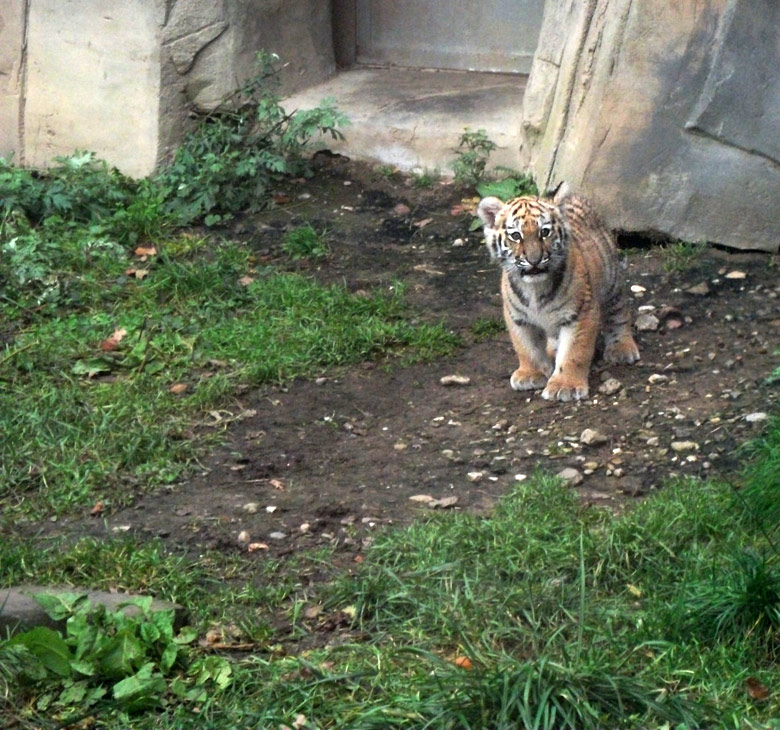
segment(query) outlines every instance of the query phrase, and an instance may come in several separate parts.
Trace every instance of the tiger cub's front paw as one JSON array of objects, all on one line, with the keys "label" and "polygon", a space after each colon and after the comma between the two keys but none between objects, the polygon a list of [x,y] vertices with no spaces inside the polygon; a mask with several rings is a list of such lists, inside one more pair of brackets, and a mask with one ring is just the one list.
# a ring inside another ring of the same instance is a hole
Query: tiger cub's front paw
[{"label": "tiger cub's front paw", "polygon": [[640,354],[635,341],[630,336],[609,344],[605,349],[603,358],[606,363],[623,363],[632,364],[640,359]]},{"label": "tiger cub's front paw", "polygon": [[513,389],[517,391],[534,390],[543,388],[547,382],[547,376],[543,371],[523,368],[518,368],[512,374],[510,378],[510,384]]},{"label": "tiger cub's front paw", "polygon": [[552,376],[548,382],[542,393],[542,397],[548,400],[568,401],[586,399],[589,391],[587,380],[570,379],[559,376]]}]

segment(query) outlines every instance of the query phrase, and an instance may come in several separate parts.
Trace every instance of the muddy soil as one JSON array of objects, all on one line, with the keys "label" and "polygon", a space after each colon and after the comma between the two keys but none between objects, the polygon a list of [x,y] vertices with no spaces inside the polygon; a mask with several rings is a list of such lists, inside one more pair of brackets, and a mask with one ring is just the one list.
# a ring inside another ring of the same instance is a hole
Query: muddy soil
[{"label": "muddy soil", "polygon": [[[636,332],[642,359],[634,366],[595,366],[591,375],[591,399],[580,403],[548,403],[537,393],[515,393],[508,384],[515,357],[503,331],[481,340],[472,329],[474,323],[501,319],[497,270],[490,264],[479,233],[469,232],[470,217],[452,210],[465,195],[450,184],[417,190],[407,178],[387,176],[339,158],[320,158],[318,175],[279,192],[277,209],[237,222],[229,232],[253,248],[259,261],[278,260],[282,232],[307,221],[327,230],[332,253],[324,263],[296,265],[324,281],[343,281],[353,292],[405,282],[408,299],[423,320],[444,321],[465,343],[452,358],[407,367],[391,360],[322,373],[320,378],[238,394],[232,407],[218,415],[227,425],[227,444],[210,455],[189,481],[136,499],[132,506],[101,518],[77,517],[51,527],[63,534],[134,534],[159,537],[176,550],[198,552],[206,547],[242,552],[255,561],[288,555],[322,544],[336,545],[336,563],[353,562],[382,525],[402,525],[433,509],[488,513],[498,498],[539,468],[555,473],[573,468],[571,486],[585,502],[617,509],[657,489],[675,475],[736,474],[741,457],[737,446],[760,432],[780,390],[765,380],[780,360],[774,353],[780,342],[780,262],[766,254],[736,253],[710,248],[682,272],[667,273],[669,255],[656,247],[627,249],[623,274],[635,314],[647,329]],[[467,385],[442,385],[441,377],[456,374],[470,379]],[[599,432],[593,444],[583,433],[587,428]]]}]

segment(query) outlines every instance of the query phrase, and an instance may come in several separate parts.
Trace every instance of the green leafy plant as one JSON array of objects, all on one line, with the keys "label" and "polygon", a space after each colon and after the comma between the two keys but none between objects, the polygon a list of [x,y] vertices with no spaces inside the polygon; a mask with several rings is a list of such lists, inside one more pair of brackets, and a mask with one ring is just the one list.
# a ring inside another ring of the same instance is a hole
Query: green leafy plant
[{"label": "green leafy plant", "polygon": [[486,169],[489,156],[497,146],[493,141],[489,139],[485,130],[481,129],[474,131],[466,128],[460,138],[453,167],[455,182],[460,185],[473,187],[483,180],[486,174]]},{"label": "green leafy plant", "polygon": [[469,329],[476,340],[483,340],[488,339],[498,334],[505,332],[505,325],[501,319],[484,317],[476,320],[471,324]]},{"label": "green leafy plant", "polygon": [[329,249],[324,232],[319,234],[310,223],[287,232],[282,239],[282,249],[285,254],[294,260],[303,259],[322,259],[328,255]]},{"label": "green leafy plant", "polygon": [[158,177],[157,182],[163,191],[164,208],[183,224],[202,219],[208,225],[219,223],[238,210],[260,208],[267,204],[269,187],[284,175],[304,175],[310,172],[302,153],[307,143],[317,134],[328,134],[335,138],[344,137],[339,129],[348,122],[329,100],[314,109],[287,113],[280,103],[277,56],[263,52],[257,55],[259,69],[256,76],[201,120],[177,151],[172,162]]},{"label": "green leafy plant", "polygon": [[[209,686],[212,691],[226,688],[231,682],[231,668],[226,660],[214,657],[192,661],[187,647],[196,639],[196,632],[188,627],[175,631],[173,610],[152,610],[152,599],[148,597],[133,598],[113,612],[100,605],[92,607],[85,594],[66,593],[52,594],[43,593],[34,596],[50,617],[58,621],[66,620],[65,634],[43,626],[18,634],[0,644],[0,654],[20,650],[27,660],[18,666],[18,679],[35,698],[36,709],[40,711],[61,711],[77,707],[82,711],[109,697],[125,712],[134,712],[161,705],[164,693],[169,689],[182,700],[199,700]],[[129,613],[125,607],[135,607],[135,614]]]},{"label": "green leafy plant", "polygon": [[538,195],[538,189],[531,176],[506,168],[497,168],[497,171],[501,171],[504,175],[495,180],[487,180],[479,182],[475,187],[481,197],[494,196],[506,201],[519,196],[530,195]]}]

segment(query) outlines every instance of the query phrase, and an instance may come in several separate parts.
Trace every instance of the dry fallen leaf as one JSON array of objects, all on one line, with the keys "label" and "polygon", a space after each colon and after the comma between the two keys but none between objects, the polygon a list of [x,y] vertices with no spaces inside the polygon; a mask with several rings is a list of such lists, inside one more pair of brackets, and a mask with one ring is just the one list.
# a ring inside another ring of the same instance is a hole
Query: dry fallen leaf
[{"label": "dry fallen leaf", "polygon": [[184,383],[178,383],[173,385],[169,388],[170,392],[174,394],[179,394],[183,393],[187,390],[189,386]]},{"label": "dry fallen leaf", "polygon": [[412,225],[418,228],[422,228],[426,226],[432,222],[434,218],[426,218],[421,220],[412,222]]},{"label": "dry fallen leaf", "polygon": [[473,668],[473,665],[470,659],[466,656],[459,656],[455,658],[454,663],[457,666],[463,669],[469,670]]},{"label": "dry fallen leaf", "polygon": [[139,257],[141,261],[146,261],[148,257],[156,255],[157,252],[155,246],[138,246],[134,251],[135,255]]},{"label": "dry fallen leaf", "polygon": [[408,215],[411,211],[408,205],[403,203],[399,203],[394,206],[393,211],[396,214],[402,216]]},{"label": "dry fallen leaf", "polygon": [[273,195],[274,202],[278,205],[283,205],[289,203],[291,199],[290,196],[283,193],[278,193]]},{"label": "dry fallen leaf", "polygon": [[96,516],[102,513],[104,505],[103,505],[102,501],[97,501],[91,509],[89,515]]},{"label": "dry fallen leaf", "polygon": [[769,698],[770,692],[768,688],[756,678],[752,677],[748,677],[745,681],[749,696],[754,700],[759,701],[763,701]]},{"label": "dry fallen leaf", "polygon": [[269,548],[266,543],[257,542],[253,542],[248,545],[247,549],[250,553],[263,550],[268,550]]},{"label": "dry fallen leaf", "polygon": [[273,488],[279,490],[279,491],[283,491],[285,490],[285,486],[283,482],[277,479],[271,479],[269,483]]},{"label": "dry fallen leaf", "polygon": [[117,328],[111,336],[100,343],[100,349],[106,351],[111,351],[117,348],[127,333],[126,329],[122,328]]},{"label": "dry fallen leaf", "polygon": [[254,278],[250,276],[246,275],[238,279],[238,283],[243,287],[247,287],[254,282]]}]

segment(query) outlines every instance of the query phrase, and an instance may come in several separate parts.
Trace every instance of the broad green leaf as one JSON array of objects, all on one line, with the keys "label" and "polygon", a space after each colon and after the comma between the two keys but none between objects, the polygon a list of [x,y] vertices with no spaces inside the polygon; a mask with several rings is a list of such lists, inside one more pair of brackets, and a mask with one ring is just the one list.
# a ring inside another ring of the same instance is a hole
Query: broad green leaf
[{"label": "broad green leaf", "polygon": [[134,673],[136,669],[146,657],[146,649],[135,633],[128,629],[123,629],[111,640],[105,648],[101,661],[101,669],[106,676],[114,678],[125,677]]},{"label": "broad green leaf", "polygon": [[134,675],[126,678],[115,684],[113,688],[113,695],[115,700],[121,703],[130,710],[140,710],[158,705],[166,688],[165,679],[158,673],[154,673],[154,664],[150,662],[141,667]]},{"label": "broad green leaf", "polygon": [[89,602],[87,594],[66,592],[62,593],[51,593],[42,592],[33,595],[33,599],[42,607],[51,618],[57,621],[64,619],[79,611],[85,611],[89,609]]},{"label": "broad green leaf", "polygon": [[169,643],[166,647],[162,654],[159,662],[161,671],[165,674],[167,674],[175,663],[178,655],[178,646],[173,643]]},{"label": "broad green leaf", "polygon": [[173,641],[182,645],[191,643],[197,639],[198,634],[196,628],[189,626],[183,626]]},{"label": "broad green leaf", "polygon": [[110,372],[112,368],[112,363],[103,358],[90,358],[78,360],[72,367],[72,373],[76,375],[84,375],[91,377],[97,374],[105,372]]},{"label": "broad green leaf", "polygon": [[49,672],[68,678],[71,674],[70,660],[71,656],[69,648],[59,633],[49,628],[40,626],[15,636],[9,641],[9,645],[19,644],[26,647],[41,663]]}]

